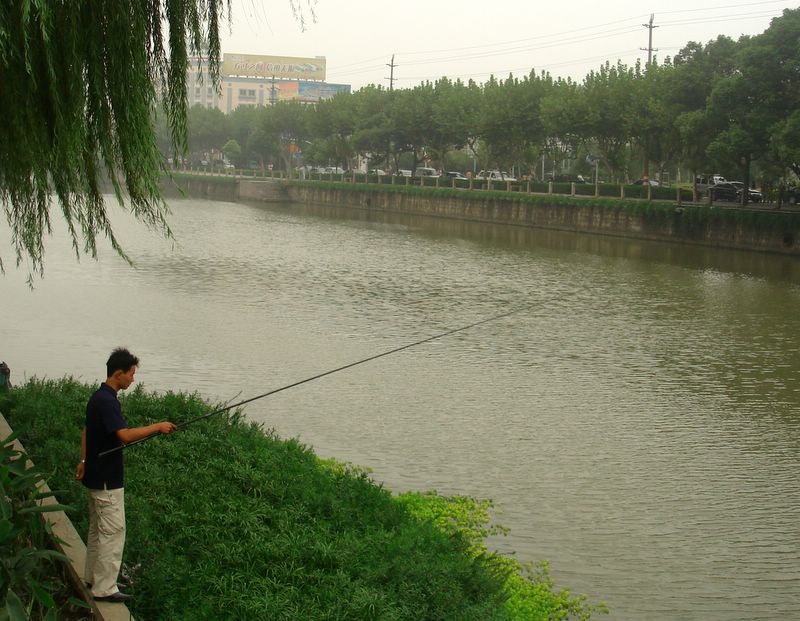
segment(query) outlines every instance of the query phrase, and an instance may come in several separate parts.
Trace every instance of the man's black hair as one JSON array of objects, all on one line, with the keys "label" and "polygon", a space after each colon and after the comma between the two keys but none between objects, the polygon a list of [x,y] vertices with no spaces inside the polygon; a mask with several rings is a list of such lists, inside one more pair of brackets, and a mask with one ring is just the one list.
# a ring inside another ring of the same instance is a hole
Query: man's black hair
[{"label": "man's black hair", "polygon": [[119,347],[112,352],[106,364],[107,370],[107,377],[111,377],[115,371],[120,370],[124,372],[128,371],[133,367],[139,365],[139,359],[127,349],[122,347]]}]

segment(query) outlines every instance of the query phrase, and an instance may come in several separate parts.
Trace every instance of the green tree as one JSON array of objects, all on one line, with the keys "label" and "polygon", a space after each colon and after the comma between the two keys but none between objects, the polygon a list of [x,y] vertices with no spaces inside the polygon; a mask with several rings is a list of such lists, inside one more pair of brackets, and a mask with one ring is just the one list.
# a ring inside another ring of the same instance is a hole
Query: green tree
[{"label": "green tree", "polygon": [[354,114],[357,121],[354,130],[352,140],[353,147],[357,153],[370,160],[370,168],[374,167],[372,163],[384,163],[385,167],[389,168],[389,155],[391,151],[392,125],[387,111],[392,93],[379,86],[371,85],[361,89],[352,95]]},{"label": "green tree", "polygon": [[553,165],[575,157],[581,147],[590,136],[588,125],[590,119],[584,91],[580,85],[570,80],[559,79],[551,84],[541,103],[541,111],[545,137],[542,151]]},{"label": "green tree", "polygon": [[280,102],[266,109],[265,114],[262,118],[261,128],[264,132],[266,141],[276,147],[278,156],[282,162],[284,171],[292,172],[295,156],[310,135],[308,125],[311,111],[297,101]]},{"label": "green tree", "polygon": [[198,153],[208,153],[214,151],[221,151],[222,147],[229,137],[228,118],[222,111],[217,108],[208,109],[198,104],[189,109],[187,122],[188,128],[188,147],[191,152]]},{"label": "green tree", "polygon": [[350,168],[350,162],[355,150],[352,140],[356,125],[356,121],[353,98],[347,93],[340,93],[329,99],[318,103],[314,114],[310,115],[309,124],[309,134],[317,138],[323,143],[317,151],[316,155],[317,159],[325,158],[346,169]]},{"label": "green tree", "polygon": [[399,167],[399,156],[405,153],[410,154],[412,158],[412,172],[426,159],[426,148],[433,134],[433,88],[429,82],[411,89],[406,89],[392,92],[388,108],[388,114],[392,131],[391,138],[395,168]]},{"label": "green tree", "polygon": [[222,151],[228,161],[238,165],[240,162],[242,151],[241,147],[237,141],[233,139],[229,139],[222,148]]}]

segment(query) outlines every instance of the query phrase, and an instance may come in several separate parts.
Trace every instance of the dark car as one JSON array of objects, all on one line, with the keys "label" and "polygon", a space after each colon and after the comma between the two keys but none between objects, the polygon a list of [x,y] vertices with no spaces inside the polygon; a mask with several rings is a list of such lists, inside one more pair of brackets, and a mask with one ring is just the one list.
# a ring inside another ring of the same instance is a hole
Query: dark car
[{"label": "dark car", "polygon": [[739,191],[736,186],[728,182],[723,182],[710,186],[709,186],[707,190],[713,200],[731,201],[735,202],[739,200]]},{"label": "dark car", "polygon": [[[763,198],[761,192],[752,188],[748,188],[748,201],[756,203],[761,202]],[[743,182],[735,181],[728,182],[735,186],[738,191],[740,196],[745,187]]]},{"label": "dark car", "polygon": [[783,200],[790,205],[795,205],[800,203],[800,188],[796,187],[792,187],[788,188],[785,188]]}]

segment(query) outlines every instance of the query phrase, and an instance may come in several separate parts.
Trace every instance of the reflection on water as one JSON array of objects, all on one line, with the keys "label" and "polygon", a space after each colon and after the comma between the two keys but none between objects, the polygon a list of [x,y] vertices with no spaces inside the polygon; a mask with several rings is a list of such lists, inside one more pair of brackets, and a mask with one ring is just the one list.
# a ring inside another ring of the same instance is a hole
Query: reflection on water
[{"label": "reflection on water", "polygon": [[109,348],[124,342],[144,361],[137,376],[151,388],[196,390],[214,399],[244,398],[511,309],[527,307],[525,311],[316,381],[247,406],[247,416],[314,446],[318,453],[366,465],[391,489],[430,489],[492,498],[511,536],[490,542],[524,561],[550,558],[557,582],[610,604],[613,619],[783,619],[800,617],[800,490],[799,276],[796,258],[332,208],[247,205],[174,200],[175,247],[125,220],[118,223],[120,238],[138,264],[134,272],[106,251],[99,262],[75,263],[57,239],[48,248],[46,278],[30,293],[21,274],[9,273],[0,283],[6,320],[0,326],[0,354],[16,373],[99,379]]}]

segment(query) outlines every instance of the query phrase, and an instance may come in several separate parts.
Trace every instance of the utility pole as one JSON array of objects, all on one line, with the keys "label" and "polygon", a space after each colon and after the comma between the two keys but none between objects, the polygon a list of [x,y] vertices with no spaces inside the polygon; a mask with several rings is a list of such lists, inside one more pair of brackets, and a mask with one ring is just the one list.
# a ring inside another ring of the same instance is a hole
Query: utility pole
[{"label": "utility pole", "polygon": [[[648,53],[648,59],[646,69],[648,72],[652,61],[652,53],[659,50],[653,48],[653,29],[658,27],[653,25],[654,19],[654,14],[651,14],[649,22],[641,25],[648,29],[648,46],[646,50]],[[649,185],[649,135],[645,135],[645,146],[644,161],[642,177],[644,183]],[[640,48],[641,50],[645,50],[645,48]]]},{"label": "utility pole", "polygon": [[648,60],[647,65],[649,66],[652,61],[652,51],[658,51],[658,49],[653,47],[652,42],[653,36],[653,29],[659,27],[653,25],[654,18],[654,14],[651,14],[649,22],[641,25],[649,30],[648,37],[648,48],[639,48],[642,50],[648,52]]},{"label": "utility pole", "polygon": [[271,79],[270,100],[270,105],[273,106],[276,104],[276,98],[277,100],[276,93],[275,80],[275,76],[273,75]]},{"label": "utility pole", "polygon": [[386,78],[389,82],[389,90],[392,91],[393,89],[393,82],[395,81],[394,74],[394,69],[397,65],[394,64],[395,54],[392,55],[391,63],[388,63],[386,66],[390,67],[390,77]]}]

